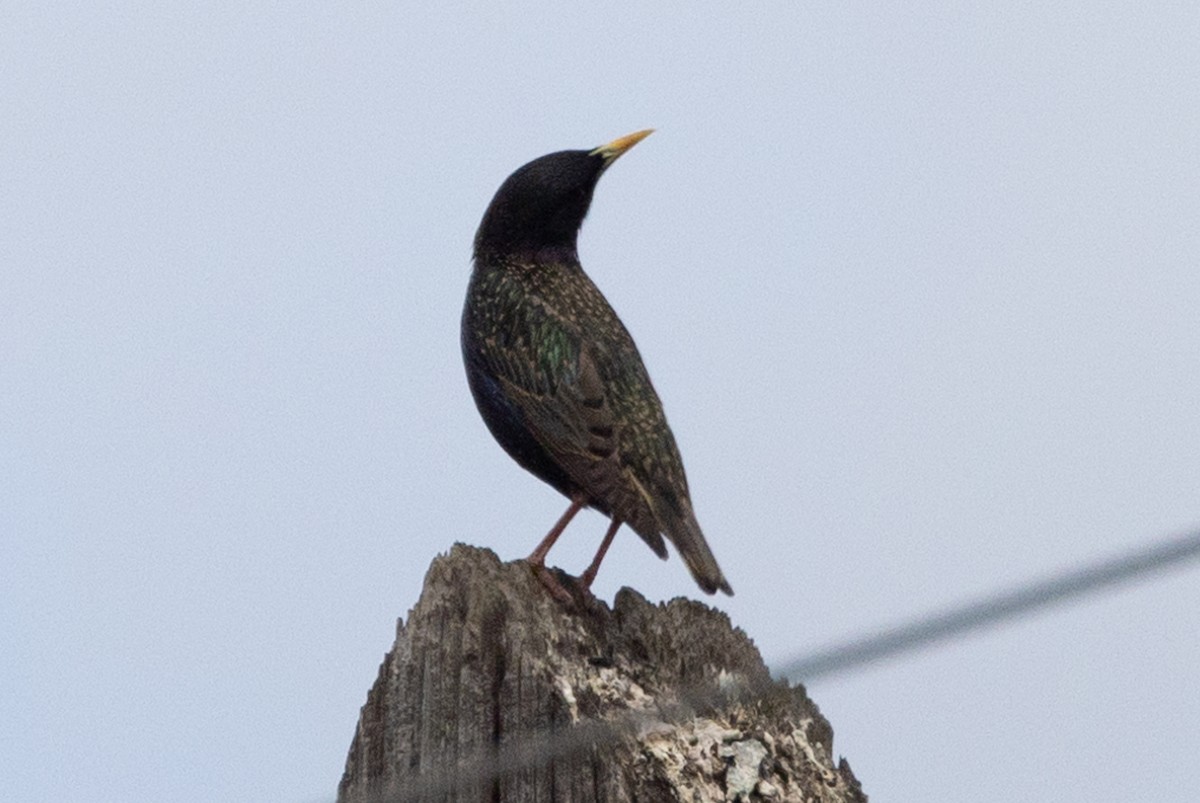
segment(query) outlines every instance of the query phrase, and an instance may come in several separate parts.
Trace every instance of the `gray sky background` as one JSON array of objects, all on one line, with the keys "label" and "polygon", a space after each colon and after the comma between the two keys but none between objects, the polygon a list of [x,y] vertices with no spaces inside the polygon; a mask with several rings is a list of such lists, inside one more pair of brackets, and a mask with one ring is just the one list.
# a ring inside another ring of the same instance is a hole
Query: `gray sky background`
[{"label": "gray sky background", "polygon": [[[491,547],[508,560],[526,554],[566,506],[556,493],[516,467],[491,439],[470,401],[459,357],[458,324],[474,229],[496,186],[521,163],[555,149],[591,147],[645,126],[659,129],[604,177],[580,243],[583,262],[637,338],[684,454],[700,519],[738,596],[716,601],[776,665],[810,648],[1194,527],[1200,520],[1200,7],[1194,3],[822,4],[603,6],[422,4],[54,4],[6,2],[0,15],[0,794],[11,800],[331,801],[364,696],[431,559],[457,539]],[[1200,572],[1183,570],[903,660],[815,683],[810,690],[872,800],[1193,800],[1200,785]],[[624,530],[597,580],[603,598],[628,584],[654,599],[700,595],[676,556],[664,564]],[[572,525],[551,561],[578,573],[604,530],[592,512]]]}]

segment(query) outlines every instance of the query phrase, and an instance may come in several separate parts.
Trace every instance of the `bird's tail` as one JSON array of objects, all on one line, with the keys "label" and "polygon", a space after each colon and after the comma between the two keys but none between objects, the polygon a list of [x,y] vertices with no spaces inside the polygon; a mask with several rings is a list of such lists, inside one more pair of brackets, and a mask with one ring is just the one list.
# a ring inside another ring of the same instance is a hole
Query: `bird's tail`
[{"label": "bird's tail", "polygon": [[719,590],[732,597],[734,592],[725,578],[713,554],[706,541],[694,514],[688,505],[678,517],[667,522],[666,535],[674,545],[701,589],[710,595]]}]

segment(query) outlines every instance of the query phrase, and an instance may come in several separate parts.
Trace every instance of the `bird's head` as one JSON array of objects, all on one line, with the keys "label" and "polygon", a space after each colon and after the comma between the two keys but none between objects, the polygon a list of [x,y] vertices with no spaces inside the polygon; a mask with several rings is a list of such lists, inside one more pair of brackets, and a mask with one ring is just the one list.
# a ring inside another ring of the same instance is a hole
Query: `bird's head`
[{"label": "bird's head", "polygon": [[552,153],[529,162],[507,178],[493,198],[477,231],[474,247],[476,259],[487,256],[516,255],[533,256],[537,254],[575,257],[577,234],[588,211],[595,186],[603,172],[619,157],[651,133],[652,129],[633,133],[591,150],[571,150]]}]

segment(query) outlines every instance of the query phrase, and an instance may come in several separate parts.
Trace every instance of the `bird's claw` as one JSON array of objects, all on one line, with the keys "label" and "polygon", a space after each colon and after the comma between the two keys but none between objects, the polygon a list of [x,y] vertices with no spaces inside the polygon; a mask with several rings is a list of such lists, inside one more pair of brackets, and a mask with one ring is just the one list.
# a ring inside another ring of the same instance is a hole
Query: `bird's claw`
[{"label": "bird's claw", "polygon": [[564,604],[569,605],[574,605],[575,601],[572,596],[554,576],[552,572],[543,564],[536,564],[531,564],[534,573],[555,599]]}]

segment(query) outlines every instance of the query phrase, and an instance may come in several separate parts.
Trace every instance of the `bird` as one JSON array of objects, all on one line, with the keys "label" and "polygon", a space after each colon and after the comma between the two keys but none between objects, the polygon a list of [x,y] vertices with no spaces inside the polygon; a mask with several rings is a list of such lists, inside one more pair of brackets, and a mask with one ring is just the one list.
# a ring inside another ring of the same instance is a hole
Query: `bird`
[{"label": "bird", "polygon": [[461,322],[461,346],[470,391],[483,420],[499,444],[518,464],[569,498],[570,505],[526,560],[553,595],[566,603],[572,598],[544,567],[547,553],[578,511],[589,506],[611,519],[595,557],[578,580],[588,594],[603,558],[622,523],[631,527],[662,560],[669,556],[663,538],[673,545],[703,592],[733,594],[703,534],[695,515],[679,450],[633,338],[603,294],[584,271],[577,252],[577,238],[600,177],[620,157],[654,131],[647,128],[592,149],[559,151],[537,158],[516,170],[502,183],[486,209],[473,241],[473,262]]}]

